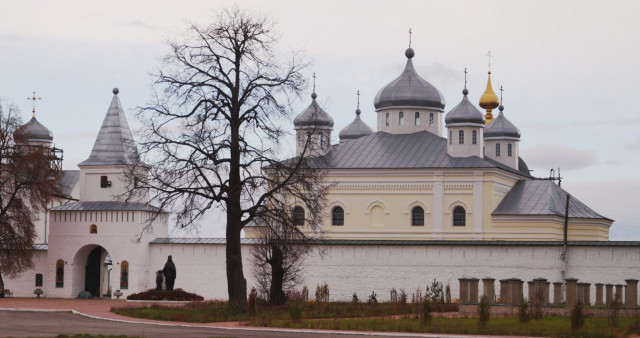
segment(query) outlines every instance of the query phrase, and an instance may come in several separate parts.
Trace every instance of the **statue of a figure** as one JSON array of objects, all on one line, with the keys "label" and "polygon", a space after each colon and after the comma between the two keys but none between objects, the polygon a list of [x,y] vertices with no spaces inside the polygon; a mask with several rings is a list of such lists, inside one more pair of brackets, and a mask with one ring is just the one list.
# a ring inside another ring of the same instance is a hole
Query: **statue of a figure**
[{"label": "statue of a figure", "polygon": [[174,282],[176,278],[176,268],[171,255],[169,255],[164,267],[163,270],[162,269],[165,278],[166,286],[167,291],[173,291],[174,283]]},{"label": "statue of a figure", "polygon": [[163,277],[163,272],[162,270],[158,270],[156,273],[156,290],[158,291],[162,291]]}]

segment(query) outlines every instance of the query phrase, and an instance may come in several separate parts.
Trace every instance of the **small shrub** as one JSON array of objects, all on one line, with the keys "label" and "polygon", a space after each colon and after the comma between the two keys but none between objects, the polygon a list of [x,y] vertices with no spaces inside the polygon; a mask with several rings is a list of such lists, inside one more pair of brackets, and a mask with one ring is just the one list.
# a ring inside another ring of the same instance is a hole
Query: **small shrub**
[{"label": "small shrub", "polygon": [[517,313],[519,321],[524,323],[525,322],[529,321],[530,317],[530,311],[529,304],[526,300],[522,300],[517,309]]},{"label": "small shrub", "polygon": [[377,296],[375,292],[376,291],[372,291],[372,292],[367,301],[367,304],[376,304],[378,303]]},{"label": "small shrub", "polygon": [[291,307],[289,311],[289,315],[291,320],[296,321],[300,321],[302,317],[302,306],[299,302],[295,302]]},{"label": "small shrub", "polygon": [[352,297],[352,302],[353,304],[357,304],[359,303],[359,299],[356,292],[355,291]]},{"label": "small shrub", "polygon": [[407,295],[404,289],[401,289],[400,291],[399,300],[398,298],[399,302],[403,305],[406,305],[407,303]]},{"label": "small shrub", "polygon": [[316,288],[315,297],[316,295],[316,303],[318,304],[322,302],[329,302],[329,288],[327,283],[326,282],[322,285],[318,284]]},{"label": "small shrub", "polygon": [[451,302],[451,289],[449,283],[446,285],[445,292],[445,302],[448,304],[452,303]]},{"label": "small shrub", "polygon": [[431,302],[426,296],[422,304],[421,318],[424,325],[428,324],[431,320],[433,316],[432,315],[432,306]]},{"label": "small shrub", "polygon": [[486,328],[488,322],[490,318],[491,312],[491,307],[490,302],[487,296],[483,295],[480,299],[480,301],[478,307],[478,315],[479,313],[478,324],[479,328],[483,329]]},{"label": "small shrub", "polygon": [[425,292],[425,298],[427,298],[433,303],[440,302],[440,303],[444,302],[444,291],[443,284],[434,279],[431,285],[431,287],[427,286]]},{"label": "small shrub", "polygon": [[249,298],[247,306],[247,314],[250,316],[256,316],[257,314],[257,300],[258,296],[256,288],[252,288],[251,292],[250,290]]},{"label": "small shrub", "polygon": [[571,312],[571,329],[574,333],[578,330],[584,325],[585,317],[583,310],[583,306],[581,302],[577,301],[574,306]]},{"label": "small shrub", "polygon": [[396,289],[394,288],[392,288],[390,292],[390,302],[393,303],[397,303],[398,301],[398,294]]},{"label": "small shrub", "polygon": [[192,293],[187,292],[179,288],[172,291],[159,291],[154,289],[150,289],[146,291],[132,294],[126,297],[129,300],[148,300],[159,301],[163,300],[172,301],[201,301],[205,299],[202,296]]},{"label": "small shrub", "polygon": [[608,326],[614,328],[618,327],[619,317],[619,313],[621,306],[620,302],[619,302],[617,297],[616,296],[608,306],[608,311],[607,318]]}]

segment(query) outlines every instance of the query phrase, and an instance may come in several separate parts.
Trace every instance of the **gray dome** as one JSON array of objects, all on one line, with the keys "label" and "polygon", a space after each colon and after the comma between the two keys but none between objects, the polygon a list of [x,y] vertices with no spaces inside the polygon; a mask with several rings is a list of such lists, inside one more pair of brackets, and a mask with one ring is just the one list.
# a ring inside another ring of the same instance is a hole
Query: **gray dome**
[{"label": "gray dome", "polygon": [[312,103],[302,112],[295,117],[293,122],[295,127],[310,126],[320,126],[333,127],[334,123],[332,117],[323,110],[318,104],[315,99],[317,96],[314,91],[312,95]]},{"label": "gray dome", "polygon": [[462,101],[446,114],[445,119],[445,124],[460,123],[475,123],[484,125],[484,119],[483,115],[468,99],[467,95],[465,94],[469,92],[465,88],[464,95]]},{"label": "gray dome", "polygon": [[381,89],[377,94],[374,101],[374,105],[377,110],[388,108],[400,108],[411,107],[443,111],[445,106],[445,99],[441,92],[436,88],[417,74],[413,66],[412,59],[415,52],[407,50],[406,55],[408,58],[405,68],[401,75]]},{"label": "gray dome", "polygon": [[30,121],[24,125],[16,129],[14,133],[14,137],[20,137],[25,138],[27,142],[51,142],[53,139],[53,133],[47,128],[37,121],[34,116]]},{"label": "gray dome", "polygon": [[508,120],[504,115],[502,105],[497,119],[496,117],[490,124],[485,127],[484,132],[484,138],[493,138],[506,137],[515,138],[519,139],[521,135],[519,129]]},{"label": "gray dome", "polygon": [[341,141],[346,140],[354,139],[371,134],[373,132],[371,128],[365,123],[360,119],[359,109],[356,114],[355,120],[342,129],[339,134],[339,138]]}]

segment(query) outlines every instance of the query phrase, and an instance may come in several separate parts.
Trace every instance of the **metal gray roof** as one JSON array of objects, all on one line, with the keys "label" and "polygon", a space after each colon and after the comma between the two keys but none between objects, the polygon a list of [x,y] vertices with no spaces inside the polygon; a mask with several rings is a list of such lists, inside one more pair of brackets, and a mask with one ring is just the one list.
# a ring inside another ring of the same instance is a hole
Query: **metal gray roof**
[{"label": "metal gray roof", "polygon": [[77,183],[79,179],[80,175],[80,170],[62,170],[62,176],[59,182],[59,186],[62,194],[67,197],[70,197],[73,189]]},{"label": "metal gray roof", "polygon": [[416,72],[412,62],[412,58],[414,54],[413,49],[409,48],[405,53],[408,59],[404,70],[400,76],[381,89],[377,94],[374,100],[374,105],[377,110],[388,108],[397,108],[412,107],[438,110],[443,112],[445,105],[445,100],[443,95],[438,89],[422,78]]},{"label": "metal gray roof", "polygon": [[56,211],[157,211],[157,208],[144,203],[139,203],[116,201],[83,201],[79,202],[74,202],[55,207],[49,210]]},{"label": "metal gray roof", "polygon": [[333,118],[320,107],[316,101],[317,96],[315,92],[312,95],[312,101],[310,105],[302,112],[295,117],[293,122],[295,127],[306,126],[324,126],[333,127],[334,123]]},{"label": "metal gray roof", "polygon": [[82,166],[105,165],[119,165],[127,163],[131,157],[136,155],[137,152],[131,131],[128,125],[127,120],[117,95],[118,91],[114,88],[114,95],[90,155],[88,159],[77,165]]},{"label": "metal gray roof", "polygon": [[385,132],[378,132],[332,146],[331,150],[324,156],[316,159],[310,159],[310,165],[319,168],[352,169],[381,169],[404,168],[499,168],[522,175],[519,171],[489,159],[483,159],[476,156],[455,158],[447,154],[447,139],[435,135],[427,131],[421,131],[416,133],[406,134],[392,134]]},{"label": "metal gray roof", "polygon": [[[515,246],[519,247],[526,246],[564,246],[564,241],[511,241],[489,240],[368,240],[346,239],[325,239],[323,240],[315,240],[313,244],[322,245],[333,245],[388,246]],[[149,243],[154,244],[226,244],[226,238],[156,238]],[[640,247],[640,241],[569,241],[568,246],[577,246],[586,247],[590,246],[605,247]],[[258,239],[252,239],[242,238],[240,244],[254,244],[258,243]]]},{"label": "metal gray roof", "polygon": [[467,96],[468,92],[466,88],[463,92],[463,96],[462,101],[446,114],[445,119],[445,124],[448,125],[454,123],[473,123],[480,124],[484,127],[484,117],[482,113],[470,102]]},{"label": "metal gray roof", "polygon": [[501,104],[499,114],[497,118],[493,120],[490,124],[485,127],[484,132],[484,138],[501,137],[513,137],[519,139],[521,135],[519,129],[508,120],[506,118],[503,113],[504,108]]},{"label": "metal gray roof", "polygon": [[360,112],[359,108],[356,112],[356,116],[355,120],[342,129],[339,134],[339,138],[342,142],[342,140],[348,140],[358,138],[367,135],[371,134],[373,132],[371,128],[365,123],[361,120],[360,116]]},{"label": "metal gray roof", "polygon": [[42,142],[44,141],[49,142],[53,140],[53,133],[47,128],[38,121],[34,116],[31,120],[22,126],[21,126],[15,131],[15,135],[23,136],[29,142]]},{"label": "metal gray roof", "polygon": [[[534,180],[521,180],[517,182],[493,212],[492,215],[554,215],[564,217],[566,205],[567,192],[550,180],[542,179]],[[605,219],[610,220],[594,211],[572,195],[569,204],[569,218]]]}]

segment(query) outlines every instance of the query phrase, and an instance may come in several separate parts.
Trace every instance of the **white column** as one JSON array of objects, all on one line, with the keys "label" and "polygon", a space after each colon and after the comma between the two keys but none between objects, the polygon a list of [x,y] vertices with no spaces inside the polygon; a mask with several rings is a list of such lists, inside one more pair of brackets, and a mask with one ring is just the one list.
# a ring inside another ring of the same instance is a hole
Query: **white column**
[{"label": "white column", "polygon": [[473,238],[479,240],[483,238],[483,177],[482,172],[474,172],[473,195],[473,216],[472,214],[473,222]]}]

